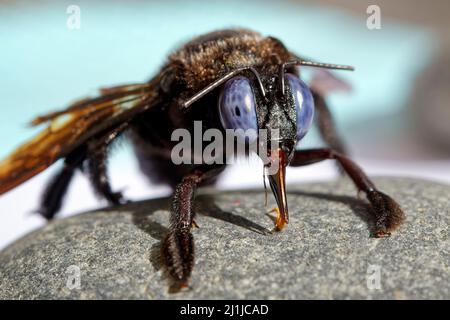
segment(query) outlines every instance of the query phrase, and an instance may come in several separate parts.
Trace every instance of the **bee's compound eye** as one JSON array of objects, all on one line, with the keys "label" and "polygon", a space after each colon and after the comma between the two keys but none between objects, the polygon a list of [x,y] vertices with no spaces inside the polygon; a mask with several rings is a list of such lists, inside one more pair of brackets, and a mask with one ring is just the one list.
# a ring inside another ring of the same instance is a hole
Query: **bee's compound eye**
[{"label": "bee's compound eye", "polygon": [[231,79],[225,84],[219,99],[219,111],[221,122],[225,129],[242,129],[246,135],[246,141],[251,143],[256,140],[257,134],[257,124],[255,99],[249,79],[242,76],[238,76]]},{"label": "bee's compound eye", "polygon": [[290,74],[286,74],[287,79],[296,105],[297,123],[297,141],[301,140],[306,134],[310,128],[313,120],[314,114],[314,102],[312,94],[308,86],[304,82],[294,75]]}]

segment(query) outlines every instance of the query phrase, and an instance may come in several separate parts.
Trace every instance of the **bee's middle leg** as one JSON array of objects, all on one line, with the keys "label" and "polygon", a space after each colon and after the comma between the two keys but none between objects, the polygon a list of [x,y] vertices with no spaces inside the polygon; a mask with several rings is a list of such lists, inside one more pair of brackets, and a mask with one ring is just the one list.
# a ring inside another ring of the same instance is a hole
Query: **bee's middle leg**
[{"label": "bee's middle leg", "polygon": [[96,193],[107,200],[111,205],[119,205],[126,202],[121,192],[113,192],[111,186],[109,177],[107,172],[108,162],[108,153],[111,143],[122,134],[124,130],[128,128],[128,123],[125,123],[120,126],[100,137],[88,142],[88,148],[87,157],[89,178]]},{"label": "bee's middle leg", "polygon": [[335,122],[329,107],[324,97],[320,94],[314,91],[312,92],[315,106],[316,114],[316,122],[321,136],[329,148],[333,149],[341,154],[348,154],[346,145],[338,133]]},{"label": "bee's middle leg", "polygon": [[52,220],[62,206],[64,198],[68,190],[71,181],[77,168],[81,165],[85,158],[85,148],[81,147],[71,153],[65,158],[63,167],[49,182],[43,192],[39,209],[35,211],[48,220]]}]

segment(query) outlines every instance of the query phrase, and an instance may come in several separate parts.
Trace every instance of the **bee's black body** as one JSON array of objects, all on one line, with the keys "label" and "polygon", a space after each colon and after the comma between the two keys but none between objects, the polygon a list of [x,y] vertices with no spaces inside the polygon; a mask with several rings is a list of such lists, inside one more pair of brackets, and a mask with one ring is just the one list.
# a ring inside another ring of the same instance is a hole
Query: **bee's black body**
[{"label": "bee's black body", "polygon": [[[319,130],[329,148],[296,151],[296,113],[291,94],[284,95],[284,70],[298,77],[297,64],[340,69],[344,66],[314,63],[301,59],[287,49],[279,40],[247,30],[223,30],[195,38],[170,55],[168,60],[157,75],[146,84],[125,86],[106,90],[103,97],[80,102],[62,112],[37,118],[34,123],[38,124],[55,118],[64,113],[80,113],[79,121],[86,121],[86,113],[94,117],[104,112],[108,118],[96,124],[87,123],[83,132],[74,131],[79,139],[71,139],[70,135],[62,137],[72,142],[57,149],[59,155],[48,158],[45,153],[37,160],[22,147],[7,161],[0,165],[0,194],[9,190],[50,165],[57,157],[65,159],[65,166],[50,182],[45,190],[40,211],[44,217],[51,219],[60,208],[62,201],[75,170],[80,167],[87,171],[96,192],[111,203],[117,205],[122,203],[122,195],[111,190],[107,173],[108,148],[119,135],[127,136],[134,145],[141,169],[153,182],[170,184],[174,189],[170,231],[162,245],[162,254],[169,273],[177,286],[185,286],[189,280],[194,262],[194,250],[191,226],[195,225],[194,196],[198,186],[212,181],[224,169],[225,165],[186,164],[176,165],[171,162],[171,149],[177,142],[171,140],[173,129],[184,128],[192,132],[194,120],[202,121],[203,129],[216,128],[223,130],[217,106],[223,82],[238,72],[253,71],[255,91],[258,127],[265,129],[281,129],[280,149],[270,151],[281,160],[279,172],[268,177],[279,208],[276,226],[280,231],[288,220],[284,170],[287,165],[302,166],[328,159],[335,159],[353,181],[359,190],[365,193],[372,206],[376,236],[385,236],[401,224],[404,218],[403,212],[393,199],[379,191],[359,167],[346,156],[344,147],[337,135],[333,121],[324,98],[318,91],[312,90]],[[119,109],[118,116],[114,104],[117,99],[139,94],[141,87],[143,102],[126,111]],[[17,165],[17,159],[22,159],[24,155],[32,165],[29,173]],[[53,152],[51,136],[39,136],[38,143],[51,141],[49,150]]]},{"label": "bee's black body", "polygon": [[[160,87],[162,100],[157,106],[139,117],[133,124],[133,135],[139,162],[144,173],[156,182],[165,182],[174,187],[194,167],[189,165],[174,165],[170,160],[170,151],[176,142],[171,141],[171,135],[174,129],[185,128],[192,132],[193,121],[202,121],[204,131],[209,128],[222,128],[216,104],[221,90],[215,90],[200,100],[195,107],[188,110],[181,110],[179,106],[180,101],[187,99],[218,78],[235,69],[250,65],[261,68],[261,74],[277,74],[279,62],[291,60],[293,56],[278,39],[270,37],[264,37],[255,32],[247,30],[224,30],[203,35],[192,40],[170,55],[169,61],[162,69],[160,74],[164,74],[163,86]],[[291,73],[296,73],[295,69],[291,67]]]}]

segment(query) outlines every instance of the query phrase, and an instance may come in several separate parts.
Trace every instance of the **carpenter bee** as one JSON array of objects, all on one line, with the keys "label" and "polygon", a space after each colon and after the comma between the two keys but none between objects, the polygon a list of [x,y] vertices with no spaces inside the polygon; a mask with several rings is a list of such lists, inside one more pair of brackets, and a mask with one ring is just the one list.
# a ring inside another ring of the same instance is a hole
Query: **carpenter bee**
[{"label": "carpenter bee", "polygon": [[[386,237],[403,222],[405,216],[400,207],[392,198],[378,190],[361,168],[346,156],[345,148],[338,136],[328,107],[319,86],[309,87],[300,79],[299,70],[305,66],[319,70],[330,69],[353,70],[348,66],[320,63],[301,58],[288,50],[281,41],[273,37],[265,37],[254,31],[242,29],[215,31],[195,38],[172,53],[159,72],[147,82],[101,89],[98,97],[77,101],[64,110],[50,113],[36,118],[30,123],[34,126],[47,125],[35,138],[21,146],[0,163],[0,194],[5,193],[49,167],[59,159],[63,159],[65,165],[49,182],[43,193],[39,213],[48,220],[52,219],[61,207],[64,196],[76,170],[87,172],[96,193],[113,205],[125,203],[122,194],[111,189],[107,173],[107,160],[109,147],[120,136],[126,136],[132,143],[143,173],[154,181],[170,185],[174,189],[170,230],[163,243],[161,251],[168,273],[179,287],[187,286],[194,264],[194,247],[191,229],[195,225],[194,198],[196,190],[200,185],[212,183],[226,165],[214,163],[176,164],[171,161],[171,151],[175,144],[171,137],[173,130],[181,128],[192,131],[194,121],[201,121],[204,128],[229,129],[277,129],[280,135],[267,151],[268,158],[276,161],[277,169],[267,176],[278,207],[275,230],[281,230],[289,221],[285,182],[286,166],[302,166],[333,158],[354,183],[359,191],[364,192],[371,206],[376,228],[375,237]],[[296,146],[309,130],[315,112],[321,136],[330,148],[297,150]]]}]

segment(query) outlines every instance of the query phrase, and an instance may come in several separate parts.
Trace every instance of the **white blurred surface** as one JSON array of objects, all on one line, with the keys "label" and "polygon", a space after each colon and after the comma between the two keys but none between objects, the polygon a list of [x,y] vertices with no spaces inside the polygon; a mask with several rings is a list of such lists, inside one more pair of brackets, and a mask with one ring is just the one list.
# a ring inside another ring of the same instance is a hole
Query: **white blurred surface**
[{"label": "white blurred surface", "polygon": [[[35,229],[45,224],[44,219],[30,212],[38,208],[39,198],[44,184],[50,176],[50,172],[45,172],[21,186],[2,196],[0,218],[2,222],[0,226],[0,250],[18,238]],[[450,184],[450,161],[387,161],[360,159],[355,160],[371,175],[379,175],[417,177],[428,179]],[[129,199],[138,200],[170,195],[170,190],[162,186],[150,185],[131,160],[129,167],[122,164],[112,165],[111,176],[114,187],[119,190],[124,189],[124,193]],[[63,209],[58,218],[64,217],[104,206],[105,202],[97,200],[94,196],[92,190],[86,177],[79,173],[71,186]],[[262,166],[254,164],[238,163],[229,168],[219,182],[217,189],[237,189],[258,187],[263,191],[262,176]],[[302,168],[289,168],[287,172],[288,191],[290,184],[330,180],[337,177],[336,169],[332,160]],[[261,215],[265,211],[263,202],[261,208]],[[295,208],[290,208],[291,212],[295,212]]]}]

